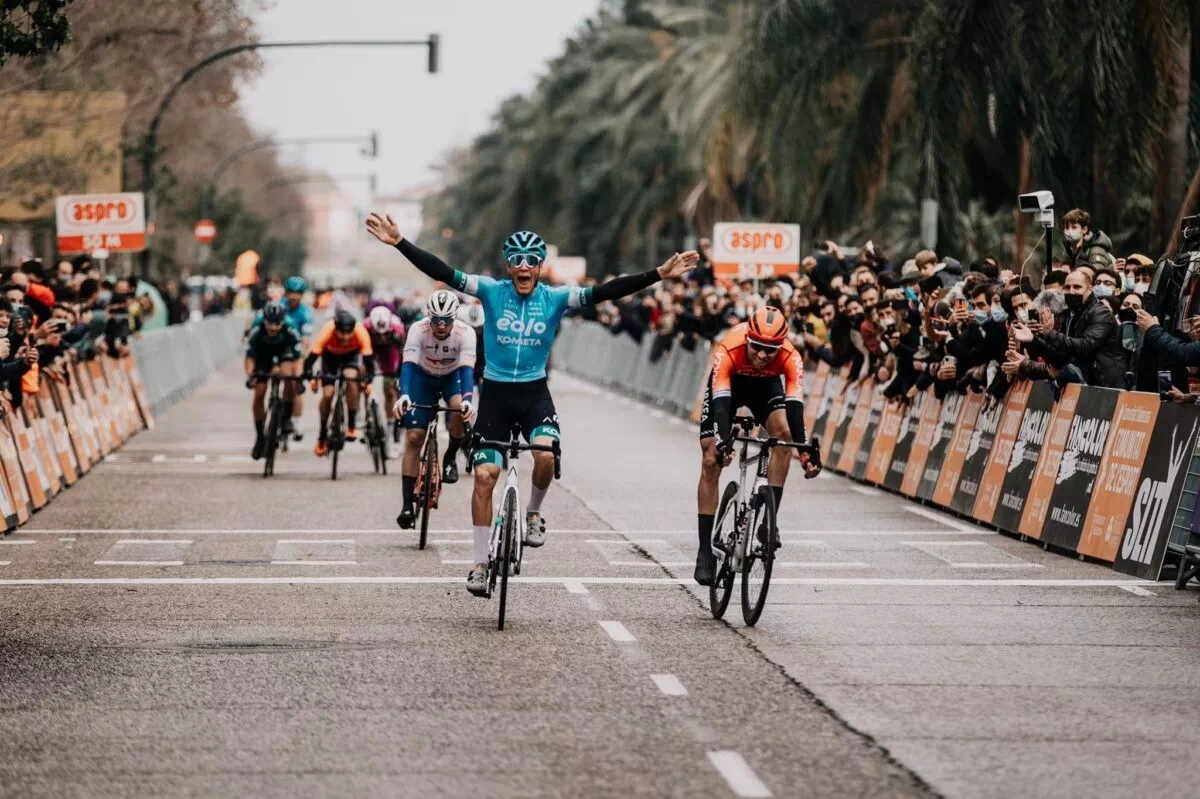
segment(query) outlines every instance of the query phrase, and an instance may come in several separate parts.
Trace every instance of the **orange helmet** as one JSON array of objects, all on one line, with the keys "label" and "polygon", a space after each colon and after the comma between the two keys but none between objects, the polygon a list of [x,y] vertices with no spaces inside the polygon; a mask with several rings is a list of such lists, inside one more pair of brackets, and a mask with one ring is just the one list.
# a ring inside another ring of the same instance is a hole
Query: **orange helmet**
[{"label": "orange helmet", "polygon": [[788,327],[784,313],[775,307],[765,307],[756,311],[750,319],[748,325],[747,337],[756,343],[771,347],[779,347],[786,338]]}]

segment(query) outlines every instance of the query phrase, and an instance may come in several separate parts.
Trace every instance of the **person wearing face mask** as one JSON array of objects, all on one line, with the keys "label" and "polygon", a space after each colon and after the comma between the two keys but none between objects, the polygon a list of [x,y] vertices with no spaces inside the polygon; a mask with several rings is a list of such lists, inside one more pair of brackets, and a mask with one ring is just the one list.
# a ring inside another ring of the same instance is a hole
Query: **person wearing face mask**
[{"label": "person wearing face mask", "polygon": [[1012,327],[1015,338],[1026,345],[1030,353],[1044,357],[1049,364],[1061,370],[1072,365],[1088,384],[1122,389],[1125,384],[1125,357],[1116,320],[1109,307],[1095,295],[1092,283],[1085,272],[1076,269],[1066,278],[1063,298],[1067,309],[1054,317],[1053,329],[1035,333],[1026,325],[1017,324]]},{"label": "person wearing face mask", "polygon": [[1085,211],[1079,208],[1070,210],[1063,218],[1063,237],[1066,254],[1066,264],[1072,269],[1079,266],[1090,266],[1094,269],[1109,268],[1114,264],[1116,259],[1112,254],[1112,241],[1103,231],[1092,230],[1090,215]]}]

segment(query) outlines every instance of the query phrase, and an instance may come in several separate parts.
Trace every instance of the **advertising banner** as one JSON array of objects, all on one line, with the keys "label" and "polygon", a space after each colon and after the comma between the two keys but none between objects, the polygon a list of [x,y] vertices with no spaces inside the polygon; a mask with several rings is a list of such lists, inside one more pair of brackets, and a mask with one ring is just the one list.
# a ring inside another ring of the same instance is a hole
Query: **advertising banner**
[{"label": "advertising banner", "polygon": [[908,467],[904,474],[900,487],[901,494],[914,498],[918,495],[935,438],[941,435],[942,428],[939,424],[943,405],[936,397],[931,387],[923,396],[924,400],[922,414],[917,425],[908,461]]},{"label": "advertising banner", "polygon": [[864,394],[864,402],[869,399],[867,419],[860,443],[855,454],[855,460],[851,474],[855,479],[865,479],[870,460],[870,456],[873,448],[884,410],[885,402],[882,385],[873,385],[869,394]]},{"label": "advertising banner", "polygon": [[979,490],[975,498],[975,505],[970,514],[983,523],[990,524],[1000,498],[1000,490],[1004,483],[1004,475],[1008,470],[1008,463],[1021,428],[1021,420],[1025,415],[1025,408],[1033,382],[1022,380],[1009,386],[1008,395],[1000,402],[1004,407],[992,446],[992,450],[983,469],[983,476],[979,481]]},{"label": "advertising banner", "polygon": [[1187,465],[1195,450],[1197,433],[1200,428],[1200,409],[1196,405],[1160,404],[1130,509],[1127,514],[1121,543],[1113,558],[1115,570],[1152,580],[1159,579],[1170,531],[1188,470]]},{"label": "advertising banner", "polygon": [[846,474],[850,474],[854,467],[857,455],[864,437],[869,420],[874,384],[873,379],[868,379],[857,390],[857,399],[853,410],[849,427],[843,440],[840,454],[836,453],[839,458],[837,469]]},{"label": "advertising banner", "polygon": [[[940,465],[933,493],[930,497],[935,504],[948,508],[959,480],[972,434],[985,401],[983,394],[970,393],[962,398],[960,394],[961,403],[957,421],[953,428],[953,432]],[[926,475],[930,470],[930,464],[926,465]],[[949,396],[943,406],[949,403]]]},{"label": "advertising banner", "polygon": [[1125,523],[1139,485],[1139,479],[1162,403],[1156,394],[1128,392],[1121,395],[1115,411],[1109,438],[1087,511],[1077,551],[1082,554],[1112,562],[1115,558],[1125,531]]},{"label": "advertising banner", "polygon": [[831,412],[830,426],[832,431],[829,456],[825,457],[823,452],[823,462],[831,464],[834,469],[841,470],[840,462],[846,439],[852,426],[857,409],[860,390],[857,381],[854,381],[839,395]]},{"label": "advertising banner", "polygon": [[965,397],[959,394],[947,394],[942,401],[939,414],[932,428],[928,454],[921,472],[917,496],[926,500],[932,499],[951,440],[955,432]]},{"label": "advertising banner", "polygon": [[1060,462],[1048,513],[1043,524],[1042,540],[1052,545],[1071,551],[1077,551],[1083,524],[1112,426],[1112,419],[1122,392],[1116,390],[1087,386],[1082,388]]},{"label": "advertising banner", "polygon": [[831,369],[826,362],[820,361],[814,370],[806,370],[806,380],[811,381],[807,389],[804,418],[805,428],[811,435],[816,433],[816,423],[826,391]]},{"label": "advertising banner", "polygon": [[888,476],[889,467],[893,460],[901,428],[908,414],[908,409],[899,402],[887,402],[884,408],[869,459],[868,467],[865,474],[865,480],[875,484],[883,484]]},{"label": "advertising banner", "polygon": [[742,280],[772,277],[798,273],[800,265],[800,228],[798,224],[780,223],[721,222],[714,224],[712,242],[713,275],[724,280]]},{"label": "advertising banner", "polygon": [[814,433],[820,435],[822,463],[833,465],[831,460],[833,440],[840,422],[841,410],[846,400],[842,390],[845,384],[845,377],[841,374],[832,374],[828,380],[826,390],[821,399],[821,404]]},{"label": "advertising banner", "polygon": [[1053,406],[1053,389],[1048,381],[1028,382],[1029,393],[1016,438],[1003,474],[999,497],[990,521],[993,525],[1010,532],[1018,532],[1028,496],[1050,423]]},{"label": "advertising banner", "polygon": [[1070,384],[1064,388],[1058,402],[1053,409],[1048,431],[1044,440],[1041,453],[1027,497],[1018,532],[1032,538],[1041,539],[1044,521],[1048,513],[1058,471],[1082,388],[1079,384]]},{"label": "advertising banner", "polygon": [[970,433],[965,456],[957,485],[954,490],[950,505],[953,510],[965,515],[970,515],[976,503],[984,472],[990,459],[1005,407],[1005,401],[983,393],[984,400],[983,406]]}]

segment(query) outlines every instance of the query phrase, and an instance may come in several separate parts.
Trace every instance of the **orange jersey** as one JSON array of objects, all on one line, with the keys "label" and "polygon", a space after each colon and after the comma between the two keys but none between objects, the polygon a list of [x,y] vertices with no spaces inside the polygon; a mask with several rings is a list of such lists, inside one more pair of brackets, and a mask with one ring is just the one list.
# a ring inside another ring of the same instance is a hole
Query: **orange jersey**
[{"label": "orange jersey", "polygon": [[713,348],[711,376],[712,394],[714,398],[731,396],[732,376],[761,377],[772,377],[783,376],[785,393],[787,398],[802,399],[803,375],[803,365],[801,355],[790,341],[785,340],[772,360],[762,370],[752,366],[747,351],[748,323],[741,323],[730,330]]},{"label": "orange jersey", "polygon": [[361,323],[356,323],[349,341],[340,341],[336,334],[333,320],[324,325],[318,333],[311,351],[313,354],[320,355],[326,353],[333,355],[346,355],[357,352],[365,356],[372,356],[373,352],[369,334]]}]

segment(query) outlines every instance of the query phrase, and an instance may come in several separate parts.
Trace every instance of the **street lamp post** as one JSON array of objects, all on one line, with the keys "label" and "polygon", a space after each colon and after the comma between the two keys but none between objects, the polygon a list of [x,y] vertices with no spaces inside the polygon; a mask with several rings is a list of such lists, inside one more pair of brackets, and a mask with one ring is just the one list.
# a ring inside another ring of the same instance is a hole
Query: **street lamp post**
[{"label": "street lamp post", "polygon": [[351,47],[395,47],[418,46],[427,48],[428,56],[427,67],[429,74],[435,74],[439,67],[440,36],[432,33],[426,40],[380,40],[247,43],[234,46],[215,52],[190,67],[177,79],[164,96],[151,120],[143,149],[142,165],[147,227],[147,245],[141,256],[141,269],[143,278],[149,277],[152,260],[151,243],[153,239],[156,207],[155,187],[158,131],[164,114],[182,87],[203,69],[218,61],[243,52],[272,48]]}]

